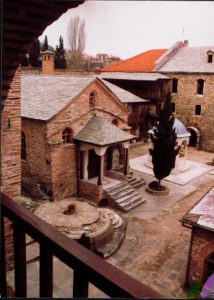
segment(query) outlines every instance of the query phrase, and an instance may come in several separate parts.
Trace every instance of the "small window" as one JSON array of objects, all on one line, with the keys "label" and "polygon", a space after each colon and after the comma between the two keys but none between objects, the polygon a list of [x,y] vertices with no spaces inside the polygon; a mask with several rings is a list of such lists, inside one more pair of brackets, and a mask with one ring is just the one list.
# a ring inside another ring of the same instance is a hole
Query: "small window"
[{"label": "small window", "polygon": [[118,126],[118,120],[117,119],[113,119],[112,121],[112,125],[113,123],[114,125]]},{"label": "small window", "polygon": [[198,79],[197,82],[197,94],[203,94],[204,90],[204,80],[202,79]]},{"label": "small window", "polygon": [[213,59],[213,55],[212,54],[208,54],[208,63],[212,63]]},{"label": "small window", "polygon": [[175,112],[175,103],[173,102],[171,102],[172,108],[172,112]]},{"label": "small window", "polygon": [[201,105],[196,105],[195,108],[195,115],[201,115]]},{"label": "small window", "polygon": [[177,93],[178,83],[178,79],[174,78],[173,77],[172,84],[172,91],[173,93]]},{"label": "small window", "polygon": [[24,132],[22,130],[21,135],[21,159],[26,160],[27,156],[26,147],[26,137]]},{"label": "small window", "polygon": [[73,131],[69,128],[67,128],[63,130],[62,137],[63,143],[71,143],[73,139],[72,132]]},{"label": "small window", "polygon": [[96,92],[91,92],[89,96],[89,104],[90,108],[93,108],[95,106],[96,98]]}]

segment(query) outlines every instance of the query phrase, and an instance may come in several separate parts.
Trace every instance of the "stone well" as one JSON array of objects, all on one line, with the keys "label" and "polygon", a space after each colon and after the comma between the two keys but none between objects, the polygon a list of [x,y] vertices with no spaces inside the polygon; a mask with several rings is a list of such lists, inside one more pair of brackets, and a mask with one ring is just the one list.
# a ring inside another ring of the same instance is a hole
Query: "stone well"
[{"label": "stone well", "polygon": [[[69,199],[52,202],[43,203],[40,207],[35,210],[35,214],[40,218],[56,228],[60,231],[65,234],[69,237],[76,240],[80,240],[83,235],[89,238],[98,248],[110,242],[111,244],[113,241],[112,251],[116,249],[114,241],[115,232],[121,228],[123,228],[121,232],[121,240],[124,236],[124,230],[123,221],[120,216],[111,210],[106,208],[100,208],[93,206],[86,202],[77,200],[74,198]],[[111,250],[109,255],[111,254]]]}]

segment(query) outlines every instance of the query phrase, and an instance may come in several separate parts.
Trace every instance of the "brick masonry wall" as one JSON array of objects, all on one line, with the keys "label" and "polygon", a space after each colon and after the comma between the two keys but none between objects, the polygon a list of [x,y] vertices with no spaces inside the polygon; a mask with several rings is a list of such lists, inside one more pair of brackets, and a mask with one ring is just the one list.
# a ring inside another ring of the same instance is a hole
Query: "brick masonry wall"
[{"label": "brick masonry wall", "polygon": [[[47,130],[46,123],[41,121],[26,119],[22,118],[22,129],[24,132],[26,137],[27,159],[22,161],[22,188],[28,192],[35,197],[41,197],[43,193],[51,195],[52,186],[51,171],[51,162],[50,145],[48,145],[46,136]],[[40,189],[43,191],[41,193]]]},{"label": "brick masonry wall", "polygon": [[52,183],[53,199],[62,199],[71,196],[75,196],[77,192],[77,187],[76,164],[76,144],[63,144],[55,145],[51,146],[51,157],[52,179]]},{"label": "brick masonry wall", "polygon": [[20,187],[21,179],[20,146],[21,134],[20,136],[21,122],[20,113],[21,113],[20,90],[20,73],[21,72],[17,71],[12,82],[11,87],[8,94],[1,117],[1,190],[15,200],[20,201],[21,191],[21,185]]},{"label": "brick masonry wall", "polygon": [[103,191],[102,186],[95,185],[85,181],[81,180],[79,182],[79,192],[78,196],[83,197],[87,199],[91,200],[97,203],[103,198]]},{"label": "brick masonry wall", "polygon": [[[172,93],[173,101],[176,105],[176,111],[175,116],[183,122],[186,127],[193,126],[200,130],[201,136],[201,140],[199,145],[200,149],[208,151],[214,152],[214,128],[213,124],[214,108],[214,75],[204,75],[170,74],[166,74],[174,78],[178,79],[178,93]],[[204,89],[204,95],[199,95],[196,93],[197,81],[199,79],[205,80]],[[201,105],[201,116],[194,116],[195,109],[195,105]]]},{"label": "brick masonry wall", "polygon": [[[127,122],[128,114],[111,96],[101,85],[95,82],[90,85],[67,107],[57,115],[50,121],[48,123],[48,130],[47,135],[50,143],[62,142],[62,131],[67,127],[71,127],[75,136],[91,118],[91,114],[89,106],[89,96],[92,91],[96,91],[97,95],[95,109],[97,108],[96,114],[104,117],[110,122],[114,119],[118,117],[119,126],[123,127]],[[105,111],[98,111],[103,110]]]},{"label": "brick masonry wall", "polygon": [[187,282],[188,286],[190,286],[195,282],[199,282],[203,283],[204,269],[205,265],[205,261],[208,256],[214,252],[214,236],[213,232],[196,228],[193,231],[192,242],[190,246],[191,247],[190,260],[189,270],[187,278]]},{"label": "brick masonry wall", "polygon": [[[17,201],[21,201],[21,166],[20,157],[21,119],[20,115],[21,111],[20,86],[20,72],[21,71],[17,70],[11,84],[10,89],[4,103],[4,107],[3,111],[1,115],[1,191]],[[5,242],[6,252],[6,265],[7,269],[13,268],[13,236],[12,238],[13,231],[11,222],[7,219],[5,219],[5,236],[6,244]]]}]

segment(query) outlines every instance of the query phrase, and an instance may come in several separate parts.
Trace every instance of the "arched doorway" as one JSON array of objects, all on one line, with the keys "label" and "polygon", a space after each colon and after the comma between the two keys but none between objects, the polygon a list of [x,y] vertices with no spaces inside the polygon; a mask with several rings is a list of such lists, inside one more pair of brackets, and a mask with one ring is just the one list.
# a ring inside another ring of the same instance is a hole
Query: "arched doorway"
[{"label": "arched doorway", "polygon": [[194,127],[189,127],[187,128],[191,135],[189,141],[189,146],[194,147],[198,147],[199,142],[200,138],[200,134],[198,129]]}]

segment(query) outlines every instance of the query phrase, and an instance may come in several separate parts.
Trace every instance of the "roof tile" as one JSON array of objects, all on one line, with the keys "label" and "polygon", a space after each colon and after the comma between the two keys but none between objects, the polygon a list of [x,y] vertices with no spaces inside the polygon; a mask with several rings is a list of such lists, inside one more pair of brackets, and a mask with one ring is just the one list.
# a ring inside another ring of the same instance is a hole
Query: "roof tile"
[{"label": "roof tile", "polygon": [[147,51],[128,59],[118,63],[111,66],[109,66],[103,69],[102,72],[150,72],[154,70],[156,60],[161,56],[168,50],[166,49],[154,49],[156,50],[151,50]]}]

